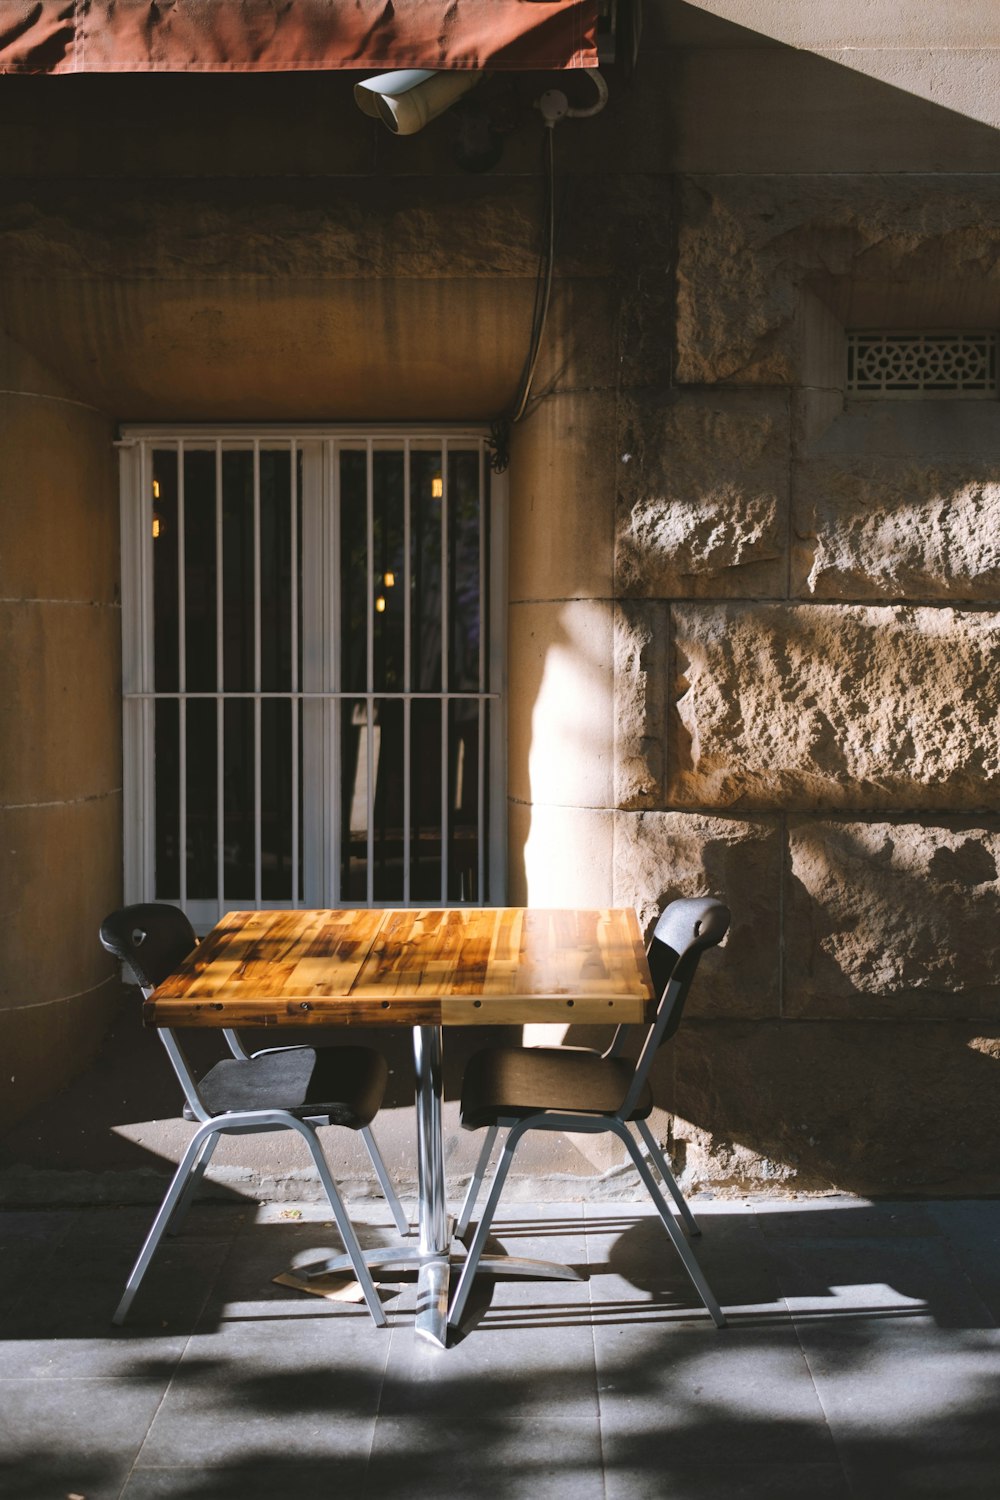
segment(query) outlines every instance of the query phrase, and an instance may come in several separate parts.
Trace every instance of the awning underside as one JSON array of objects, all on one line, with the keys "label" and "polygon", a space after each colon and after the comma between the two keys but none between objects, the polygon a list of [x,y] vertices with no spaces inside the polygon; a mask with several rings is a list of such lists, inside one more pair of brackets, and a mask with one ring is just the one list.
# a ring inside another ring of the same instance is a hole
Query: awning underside
[{"label": "awning underside", "polygon": [[381,0],[33,0],[0,0],[0,72],[52,74],[138,72],[257,72],[352,69],[374,71],[401,69],[549,70],[597,66],[597,0]]}]

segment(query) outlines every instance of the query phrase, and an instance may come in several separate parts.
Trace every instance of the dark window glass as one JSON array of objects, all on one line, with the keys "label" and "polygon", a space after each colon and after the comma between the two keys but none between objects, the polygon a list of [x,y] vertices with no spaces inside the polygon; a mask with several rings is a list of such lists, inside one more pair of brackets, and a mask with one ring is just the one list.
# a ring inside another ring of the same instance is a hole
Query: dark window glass
[{"label": "dark window glass", "polygon": [[224,754],[223,777],[224,819],[224,893],[227,900],[253,902],[255,887],[254,769],[254,708],[252,700],[232,699],[224,704]]},{"label": "dark window glass", "polygon": [[179,687],[178,580],[178,554],[177,455],[175,450],[154,450],[152,457],[152,504],[151,526],[153,538],[154,640],[154,685],[157,692],[176,692]]},{"label": "dark window glass", "polygon": [[476,452],[449,453],[448,465],[449,579],[449,686],[450,691],[478,690],[480,678],[481,612],[480,589],[480,543],[479,458]]},{"label": "dark window glass", "polygon": [[452,700],[448,709],[448,767],[449,789],[448,864],[448,898],[451,902],[480,900],[478,875],[479,705],[474,701]]},{"label": "dark window glass", "polygon": [[253,453],[245,451],[226,451],[222,456],[223,496],[223,629],[224,685],[227,692],[254,691],[254,537],[253,514]]},{"label": "dark window glass", "polygon": [[441,557],[442,476],[440,453],[417,451],[411,454],[411,690],[429,692],[441,690]]},{"label": "dark window glass", "polygon": [[288,901],[292,894],[292,767],[291,706],[287,699],[268,699],[261,703],[261,793],[262,895],[265,900]]},{"label": "dark window glass", "polygon": [[165,699],[155,703],[154,726],[156,788],[155,823],[155,863],[154,886],[158,899],[177,900],[180,891],[179,838],[179,706],[176,699]]},{"label": "dark window glass", "polygon": [[215,691],[217,686],[216,644],[217,640],[216,506],[215,451],[194,450],[184,452],[184,570],[185,592],[185,688],[191,692]]},{"label": "dark window glass", "polygon": [[373,456],[373,686],[375,690],[401,691],[404,686],[404,631],[405,609],[404,571],[404,464],[402,452],[376,451]]},{"label": "dark window glass", "polygon": [[438,903],[441,899],[441,834],[442,788],[441,765],[441,726],[442,712],[440,702],[416,699],[411,706],[411,900]]},{"label": "dark window glass", "polygon": [[341,685],[342,691],[366,691],[367,684],[367,454],[363,451],[342,451],[340,458],[341,617],[340,623]]},{"label": "dark window glass", "polygon": [[292,561],[296,550],[291,528],[291,472],[289,452],[285,450],[264,450],[260,452],[261,688],[265,691],[287,691],[291,685],[292,613]]},{"label": "dark window glass", "polygon": [[217,846],[218,842],[217,705],[216,700],[192,698],[186,702],[186,744],[187,750],[186,789],[187,827],[186,833],[187,893],[190,899],[214,899],[218,888]]}]

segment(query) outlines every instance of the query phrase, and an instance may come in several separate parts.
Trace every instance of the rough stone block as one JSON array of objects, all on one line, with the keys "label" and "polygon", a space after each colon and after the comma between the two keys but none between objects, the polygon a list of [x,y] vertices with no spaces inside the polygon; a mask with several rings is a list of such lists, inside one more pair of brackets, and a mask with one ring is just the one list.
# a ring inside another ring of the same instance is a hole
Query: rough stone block
[{"label": "rough stone block", "polygon": [[[851,291],[859,280],[879,287],[874,304],[891,325],[899,315],[880,289],[905,288],[910,321],[895,326],[919,325],[932,309],[939,327],[975,314],[976,306],[995,307],[1000,288],[1000,260],[991,252],[1000,223],[1000,198],[983,194],[981,177],[957,174],[830,174],[824,175],[761,175],[701,176],[684,179],[678,213],[677,378],[683,383],[794,384],[803,361],[796,316],[803,284],[843,285]],[[854,326],[872,326],[870,316]]]},{"label": "rough stone block", "polygon": [[997,599],[1000,595],[1000,489],[995,456],[1000,444],[1000,415],[995,402],[926,401],[857,403],[835,419],[795,465],[793,485],[793,593],[819,598],[910,597]]},{"label": "rough stone block", "polygon": [[683,807],[734,807],[809,811],[819,807],[976,809],[993,800],[1000,763],[1000,729],[996,709],[996,685],[1000,671],[1000,614],[937,607],[730,605],[674,606],[673,621],[676,679],[668,748],[670,803]]},{"label": "rough stone block", "polygon": [[660,397],[632,398],[623,411],[616,532],[616,578],[620,594],[642,597],[751,596],[784,592],[788,487],[789,410],[787,396],[778,392],[684,394],[679,400]]},{"label": "rough stone block", "polygon": [[729,904],[734,920],[723,947],[707,956],[690,995],[689,1012],[691,1016],[776,1016],[779,1004],[780,901],[782,846],[779,819],[732,820],[677,812],[616,813],[615,818],[614,905],[635,905],[647,936],[666,903],[678,897],[713,895]]},{"label": "rough stone block", "polygon": [[790,866],[785,906],[784,1014],[814,1017],[1000,1017],[1000,821],[992,817],[981,821],[950,820],[937,826],[908,821],[842,822],[796,819],[788,827]]},{"label": "rough stone block", "polygon": [[664,800],[664,753],[668,644],[668,610],[665,602],[637,601],[617,604],[614,619],[614,663],[615,805],[620,808],[633,809],[661,806]]},{"label": "rough stone block", "polygon": [[1000,1177],[995,1138],[1000,1099],[1000,1035],[969,1022],[692,1022],[682,1026],[674,1041],[673,1081],[659,1100],[675,1113],[674,1134],[686,1158],[685,1183],[733,1191],[835,1188],[864,1195],[893,1192],[958,1194],[1000,1192]]}]

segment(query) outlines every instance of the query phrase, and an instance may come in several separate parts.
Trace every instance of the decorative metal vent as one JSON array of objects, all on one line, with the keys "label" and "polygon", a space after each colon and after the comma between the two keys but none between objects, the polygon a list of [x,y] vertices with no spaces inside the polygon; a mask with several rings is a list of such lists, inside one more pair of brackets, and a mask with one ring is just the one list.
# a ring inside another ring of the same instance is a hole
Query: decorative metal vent
[{"label": "decorative metal vent", "polygon": [[997,333],[990,331],[955,332],[868,331],[848,333],[847,392],[852,395],[902,399],[932,396],[988,399],[997,397]]}]

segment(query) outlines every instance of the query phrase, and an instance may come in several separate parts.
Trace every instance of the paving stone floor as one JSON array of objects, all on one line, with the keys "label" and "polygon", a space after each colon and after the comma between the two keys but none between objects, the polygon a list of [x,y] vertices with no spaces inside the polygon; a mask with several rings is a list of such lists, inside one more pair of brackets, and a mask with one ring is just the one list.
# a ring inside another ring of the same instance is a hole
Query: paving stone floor
[{"label": "paving stone floor", "polygon": [[[660,1225],[642,1206],[573,1203],[507,1207],[495,1236],[511,1253],[567,1261],[586,1275],[580,1282],[483,1282],[476,1288],[463,1340],[445,1352],[414,1341],[412,1285],[386,1291],[390,1330],[376,1331],[362,1307],[337,1305],[273,1285],[272,1274],[337,1246],[335,1233],[318,1205],[204,1205],[156,1258],[123,1331],[107,1321],[152,1213],[144,1208],[51,1209],[0,1213],[0,1493],[8,1500],[256,1500],[452,1500],[732,1500],[1000,1496],[1000,1201],[878,1203],[826,1197],[802,1201],[695,1201],[704,1229],[697,1254],[732,1322],[720,1333],[697,1302]],[[389,1240],[388,1215],[368,1206],[355,1210],[366,1244]]]}]

